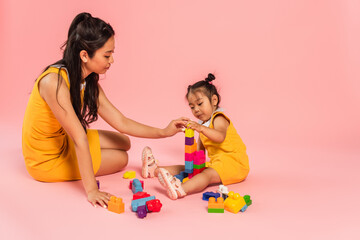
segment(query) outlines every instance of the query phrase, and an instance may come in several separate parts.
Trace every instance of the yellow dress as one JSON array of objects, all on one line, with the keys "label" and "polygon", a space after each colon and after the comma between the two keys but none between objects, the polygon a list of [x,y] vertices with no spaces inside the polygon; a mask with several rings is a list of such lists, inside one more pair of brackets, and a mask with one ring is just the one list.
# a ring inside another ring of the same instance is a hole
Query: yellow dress
[{"label": "yellow dress", "polygon": [[[52,182],[74,180],[81,179],[74,144],[72,140],[59,123],[48,105],[40,95],[38,86],[41,79],[46,75],[50,73],[59,73],[58,67],[53,66],[42,73],[36,81],[31,94],[26,110],[23,123],[22,136],[22,148],[27,170],[32,177],[37,180],[47,182]],[[94,174],[98,171],[101,161],[101,153],[99,137],[97,130],[87,129],[87,135],[93,164]],[[60,75],[64,78],[69,89],[70,88],[69,79],[66,69],[62,68]],[[83,89],[81,95],[83,97]]]},{"label": "yellow dress", "polygon": [[229,118],[222,112],[215,112],[212,117],[210,123],[209,128],[214,128],[213,123],[215,116],[220,115],[224,116],[229,122],[225,140],[221,143],[216,143],[212,141],[202,134],[200,134],[200,138],[202,143],[207,151],[208,156],[210,159],[209,167],[213,168],[219,175],[223,184],[226,185],[240,182],[244,180],[247,176],[250,170],[248,156],[246,152],[246,147],[233,125]]}]

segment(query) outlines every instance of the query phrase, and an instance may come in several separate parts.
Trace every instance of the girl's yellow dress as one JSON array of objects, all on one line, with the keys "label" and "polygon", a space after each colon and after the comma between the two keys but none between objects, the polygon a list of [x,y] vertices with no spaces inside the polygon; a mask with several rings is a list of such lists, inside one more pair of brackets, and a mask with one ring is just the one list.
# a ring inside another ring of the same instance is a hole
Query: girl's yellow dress
[{"label": "girl's yellow dress", "polygon": [[[42,73],[36,81],[31,94],[26,110],[23,123],[22,136],[22,148],[27,170],[32,177],[37,180],[47,182],[52,182],[74,180],[81,179],[75,150],[73,142],[57,120],[48,105],[40,95],[39,90],[39,81],[46,75],[50,73],[55,73],[59,74],[59,66],[52,66]],[[87,134],[93,164],[94,174],[98,171],[101,161],[101,152],[98,131],[94,130],[88,129]],[[69,78],[66,69],[62,68],[60,72],[61,77],[66,81],[68,88],[70,88]],[[81,91],[82,97],[84,90]]]},{"label": "girl's yellow dress", "polygon": [[228,120],[229,124],[227,131],[225,140],[221,143],[216,143],[212,141],[202,134],[200,134],[200,139],[203,145],[207,151],[208,156],[210,159],[209,167],[213,168],[219,175],[223,184],[226,185],[240,182],[244,180],[247,176],[250,170],[248,156],[246,152],[246,147],[229,118],[221,111],[217,111],[211,116],[209,128],[214,128],[213,124],[214,118],[218,115],[222,115]]}]

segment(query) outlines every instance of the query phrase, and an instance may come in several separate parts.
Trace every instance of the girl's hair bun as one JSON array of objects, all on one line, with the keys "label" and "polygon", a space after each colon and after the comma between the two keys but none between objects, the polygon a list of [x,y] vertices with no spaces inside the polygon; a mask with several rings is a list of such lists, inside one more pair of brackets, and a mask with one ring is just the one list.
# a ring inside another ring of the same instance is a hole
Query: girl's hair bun
[{"label": "girl's hair bun", "polygon": [[211,83],[214,79],[215,81],[215,76],[211,73],[209,73],[207,78],[205,78],[205,80],[207,83]]}]

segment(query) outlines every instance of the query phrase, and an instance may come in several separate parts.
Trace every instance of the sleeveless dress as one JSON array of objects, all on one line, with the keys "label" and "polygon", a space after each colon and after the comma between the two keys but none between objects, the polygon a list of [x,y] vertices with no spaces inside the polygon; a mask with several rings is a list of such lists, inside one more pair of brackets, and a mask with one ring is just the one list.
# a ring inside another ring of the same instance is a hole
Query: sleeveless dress
[{"label": "sleeveless dress", "polygon": [[250,169],[249,164],[248,156],[246,152],[246,147],[229,118],[219,109],[214,112],[211,118],[208,122],[202,124],[210,128],[214,128],[213,123],[215,116],[221,115],[225,117],[229,123],[227,131],[225,140],[221,143],[216,143],[212,141],[202,134],[199,135],[203,145],[207,151],[208,156],[210,160],[208,167],[210,167],[217,171],[223,184],[227,185],[240,182],[246,179]]},{"label": "sleeveless dress", "polygon": [[[52,73],[60,74],[70,89],[69,77],[66,69],[62,67],[59,73],[59,66],[53,65],[38,77],[33,88],[26,110],[23,123],[22,134],[22,148],[27,170],[32,177],[38,181],[53,182],[75,180],[81,179],[74,144],[72,140],[59,123],[46,102],[40,95],[39,90],[39,81],[48,74]],[[93,166],[94,174],[98,171],[101,161],[101,152],[98,130],[87,129],[87,135]],[[83,98],[84,90],[82,89],[81,95]]]}]

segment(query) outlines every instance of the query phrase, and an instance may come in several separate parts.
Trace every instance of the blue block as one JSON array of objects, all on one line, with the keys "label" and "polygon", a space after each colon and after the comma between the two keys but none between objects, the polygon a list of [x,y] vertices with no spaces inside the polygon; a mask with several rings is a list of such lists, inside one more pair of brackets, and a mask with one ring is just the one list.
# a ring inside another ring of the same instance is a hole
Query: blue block
[{"label": "blue block", "polygon": [[243,212],[249,207],[245,204],[244,207],[239,211]]},{"label": "blue block", "polygon": [[143,190],[141,182],[137,179],[134,179],[132,183],[132,191],[134,194],[138,192],[142,192]]},{"label": "blue block", "polygon": [[189,174],[189,173],[193,173],[193,161],[185,161],[185,172]]},{"label": "blue block", "polygon": [[188,173],[185,172],[185,171],[181,171],[183,172],[180,172],[180,174],[174,176],[177,178],[182,182],[184,178],[188,177]]},{"label": "blue block", "polygon": [[134,200],[132,200],[131,205],[132,211],[136,212],[138,207],[143,205],[147,205],[146,204],[147,201],[155,199],[155,196],[149,196],[151,197],[142,198]]},{"label": "blue block", "polygon": [[206,201],[210,201],[209,200],[210,197],[214,197],[216,200],[219,196],[220,198],[220,193],[209,192],[205,192],[204,194],[203,192],[203,195],[202,199]]}]

